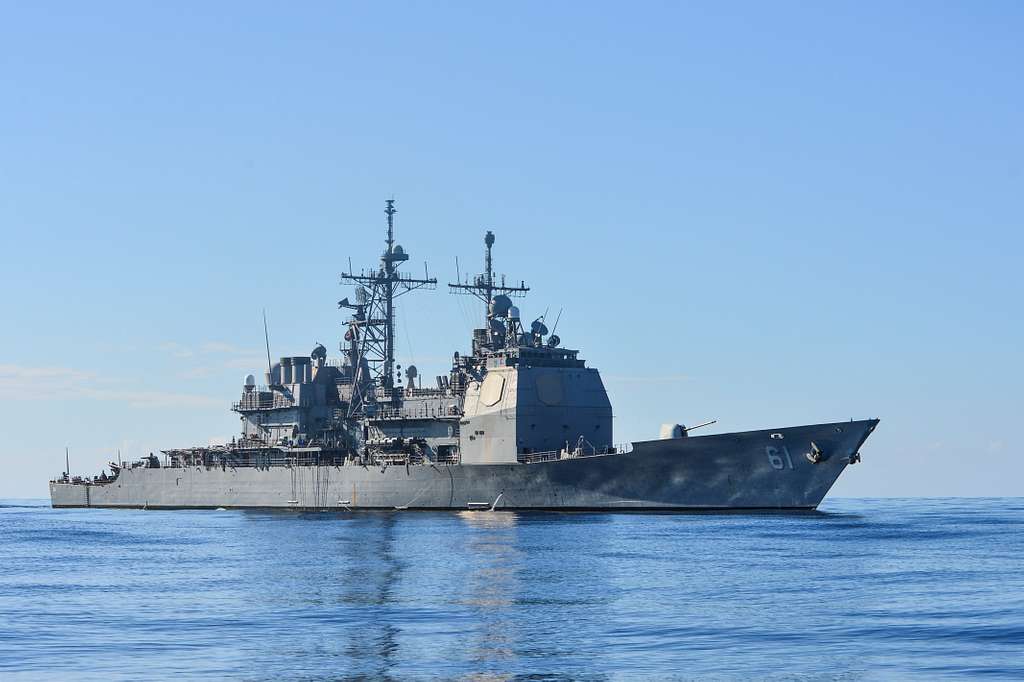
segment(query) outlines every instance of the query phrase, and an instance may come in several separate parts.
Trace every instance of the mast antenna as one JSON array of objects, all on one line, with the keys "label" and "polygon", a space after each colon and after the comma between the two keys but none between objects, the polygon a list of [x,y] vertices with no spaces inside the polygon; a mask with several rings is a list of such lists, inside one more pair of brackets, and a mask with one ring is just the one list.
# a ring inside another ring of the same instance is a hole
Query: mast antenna
[{"label": "mast antenna", "polygon": [[493,269],[492,247],[495,242],[495,237],[493,232],[489,230],[485,234],[485,272],[473,278],[473,283],[457,281],[456,283],[449,283],[450,293],[471,295],[482,301],[485,306],[485,328],[488,328],[491,320],[490,303],[495,295],[502,294],[512,297],[520,297],[530,290],[523,280],[519,286],[506,286],[503,276],[500,284],[495,283]]},{"label": "mast antenna", "polygon": [[267,322],[266,312],[264,307],[263,312],[263,320],[264,326],[268,369],[268,384],[272,386],[274,382],[272,373],[271,358],[269,342],[269,336]]},{"label": "mast antenna", "polygon": [[394,205],[395,199],[387,199],[385,212],[387,216],[388,234],[387,239],[388,253],[391,253],[393,249],[394,237],[394,214],[398,212]]},{"label": "mast antenna", "polygon": [[551,331],[551,334],[554,335],[560,320],[561,315],[563,311],[563,308],[560,308],[558,315],[556,316],[556,320]]},{"label": "mast antenna", "polygon": [[386,392],[391,402],[401,401],[401,392],[392,391],[395,383],[395,299],[401,295],[420,288],[436,288],[436,279],[429,277],[425,267],[425,277],[421,279],[407,276],[399,272],[399,265],[409,259],[409,254],[400,246],[395,244],[394,228],[395,198],[385,200],[385,213],[387,217],[387,230],[386,249],[380,259],[380,266],[375,270],[354,273],[350,264],[349,271],[341,274],[341,283],[352,283],[362,285],[366,288],[365,319],[359,324],[362,331],[360,359],[365,358],[374,368],[378,386]]}]

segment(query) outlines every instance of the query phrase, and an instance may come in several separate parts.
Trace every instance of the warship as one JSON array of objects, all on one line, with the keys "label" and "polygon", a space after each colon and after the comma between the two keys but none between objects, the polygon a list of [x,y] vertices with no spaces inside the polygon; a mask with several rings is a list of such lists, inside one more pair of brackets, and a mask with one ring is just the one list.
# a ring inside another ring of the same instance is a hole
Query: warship
[{"label": "warship", "polygon": [[510,283],[494,274],[492,257],[495,235],[486,231],[483,273],[449,283],[450,292],[478,298],[482,306],[481,325],[473,330],[469,353],[454,352],[450,371],[427,382],[412,365],[402,370],[395,351],[396,298],[417,290],[437,288],[436,278],[412,276],[400,269],[410,256],[395,240],[395,204],[386,200],[386,242],[378,266],[357,272],[350,267],[340,278],[355,291],[337,304],[347,316],[337,358],[318,342],[309,354],[271,360],[269,342],[263,385],[250,373],[231,409],[240,416],[241,434],[225,445],[172,449],[131,462],[110,462],[111,475],[73,478],[67,469],[50,483],[51,506],[155,509],[220,508],[323,510],[600,510],[604,511],[717,510],[814,510],[846,467],[860,461],[860,448],[879,422],[873,419],[691,436],[702,425],[662,424],[658,438],[617,445],[613,439],[613,411],[599,372],[585,363],[578,350],[567,348],[543,316],[526,323],[513,301],[530,291],[524,282]]}]

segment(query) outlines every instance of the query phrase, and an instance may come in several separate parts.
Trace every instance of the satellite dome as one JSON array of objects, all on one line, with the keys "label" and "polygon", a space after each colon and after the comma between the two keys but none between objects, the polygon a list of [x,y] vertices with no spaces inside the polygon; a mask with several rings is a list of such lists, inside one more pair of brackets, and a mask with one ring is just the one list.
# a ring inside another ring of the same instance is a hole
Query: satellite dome
[{"label": "satellite dome", "polygon": [[508,313],[508,318],[511,319],[516,320],[520,319],[520,312],[517,306],[510,306]]},{"label": "satellite dome", "polygon": [[254,387],[256,384],[256,380],[254,374],[247,374],[244,379],[244,385],[247,387]]}]

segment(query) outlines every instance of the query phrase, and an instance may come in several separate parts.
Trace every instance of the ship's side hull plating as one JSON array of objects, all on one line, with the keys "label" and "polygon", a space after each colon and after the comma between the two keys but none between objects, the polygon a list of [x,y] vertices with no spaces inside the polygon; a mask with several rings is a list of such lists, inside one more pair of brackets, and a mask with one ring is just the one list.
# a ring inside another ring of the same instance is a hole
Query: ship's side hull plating
[{"label": "ship's side hull plating", "polygon": [[349,509],[464,509],[493,506],[498,510],[677,510],[728,509],[815,509],[878,422],[870,420],[636,443],[630,453],[511,465],[315,466],[257,468],[140,468],[124,470],[114,482],[100,485],[50,484],[53,507],[216,508]]}]

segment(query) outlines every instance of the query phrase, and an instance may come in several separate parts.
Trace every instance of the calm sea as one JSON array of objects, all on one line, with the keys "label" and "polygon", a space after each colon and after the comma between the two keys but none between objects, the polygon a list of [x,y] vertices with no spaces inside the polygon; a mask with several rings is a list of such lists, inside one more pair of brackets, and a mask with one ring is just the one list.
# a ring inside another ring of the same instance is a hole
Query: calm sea
[{"label": "calm sea", "polygon": [[834,499],[815,514],[600,515],[596,514],[427,513],[304,514],[263,512],[51,510],[44,501],[6,501],[0,508],[0,678],[45,678],[440,679],[881,679],[955,677],[1024,678],[1024,498],[1005,499]]}]

